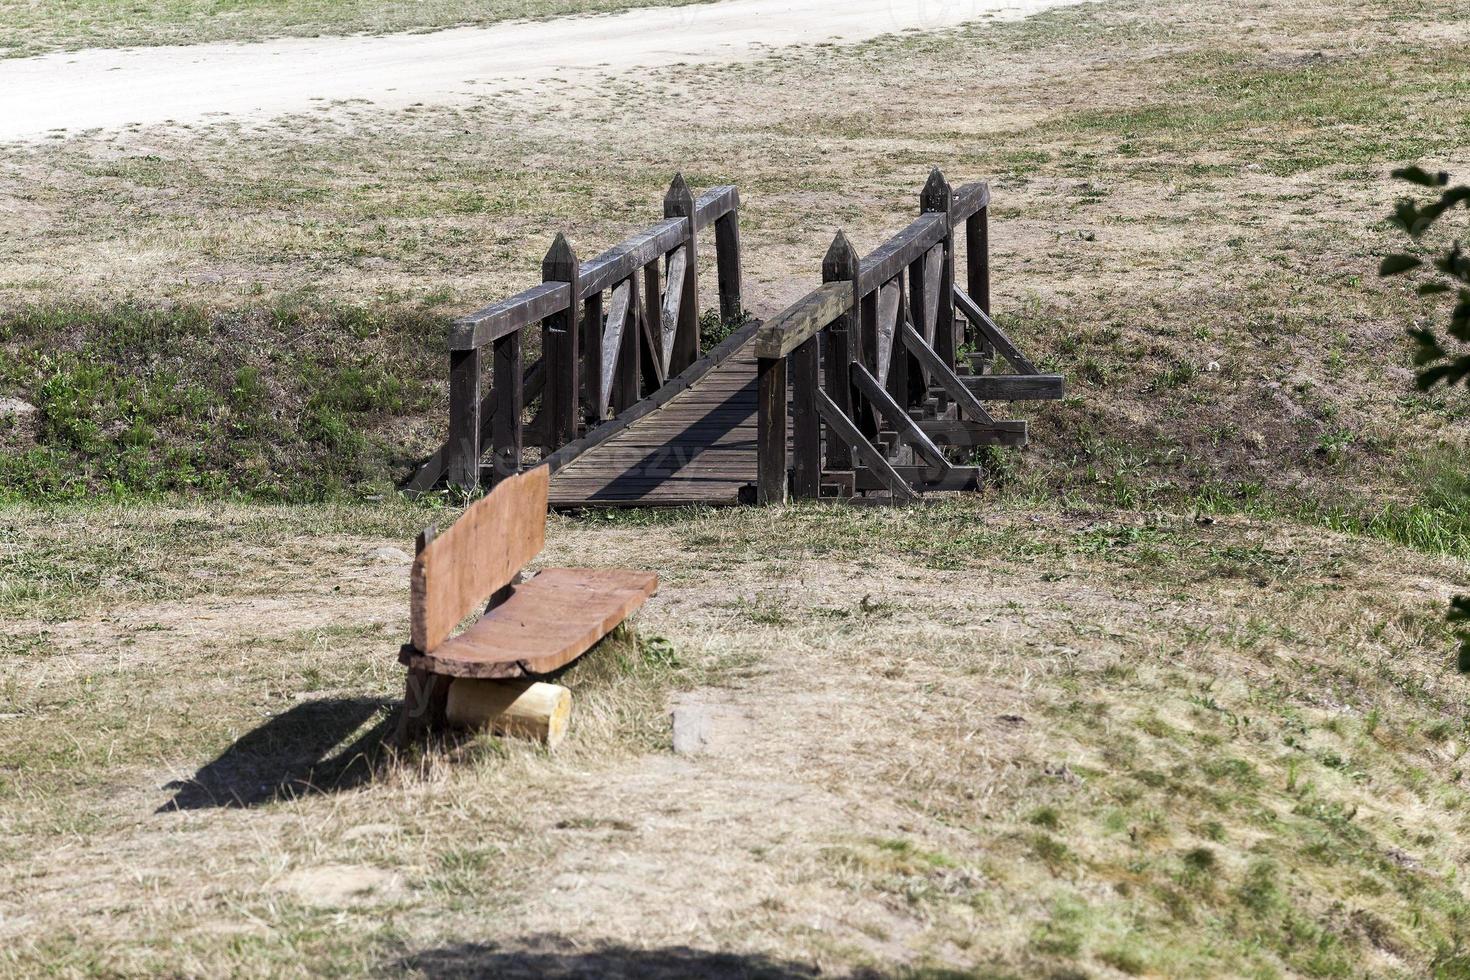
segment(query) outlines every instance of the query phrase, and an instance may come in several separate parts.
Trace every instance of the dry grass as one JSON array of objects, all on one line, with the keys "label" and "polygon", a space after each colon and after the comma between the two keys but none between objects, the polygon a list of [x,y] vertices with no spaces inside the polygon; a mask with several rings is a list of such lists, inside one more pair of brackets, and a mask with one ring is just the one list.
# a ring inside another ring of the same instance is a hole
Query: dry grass
[{"label": "dry grass", "polygon": [[[768,313],[806,289],[838,224],[865,250],[908,219],[927,164],[995,185],[999,305],[1028,347],[1068,374],[1077,398],[1036,412],[1036,450],[1009,465],[1011,494],[904,511],[760,510],[554,518],[545,561],[655,567],[665,586],[626,636],[574,671],[574,734],[556,755],[484,739],[400,760],[376,748],[402,683],[392,655],[405,632],[406,554],[414,529],[446,515],[396,499],[295,508],[212,502],[4,507],[0,544],[0,973],[62,975],[385,974],[722,976],[885,975],[1461,976],[1467,972],[1466,682],[1450,670],[1442,604],[1466,576],[1464,523],[1431,538],[1450,502],[1413,510],[1427,473],[1464,450],[1464,400],[1410,395],[1401,330],[1421,309],[1371,276],[1392,196],[1388,166],[1422,156],[1464,165],[1464,4],[1116,0],[1005,25],[800,52],[739,69],[677,69],[557,97],[525,92],[454,112],[426,108],[389,119],[350,105],[273,126],[97,135],[0,153],[0,302],[7,308],[197,306],[232,323],[310,305],[441,316],[526,285],[555,225],[589,255],[650,218],[669,172],[742,184],[750,304]],[[715,752],[700,758],[668,752],[670,704],[699,704],[719,720]],[[442,431],[442,403],[413,414],[363,415],[352,423],[425,450]],[[88,354],[60,327],[48,336],[0,336],[7,385],[39,356]],[[1338,502],[1367,512],[1398,503],[1371,537],[1323,530]],[[1198,514],[1298,506],[1312,521]],[[221,358],[250,349],[250,337],[225,334]]]},{"label": "dry grass", "polygon": [[[125,299],[218,311],[324,310],[304,322],[329,330],[343,307],[360,320],[446,317],[527,285],[555,227],[565,228],[585,256],[649,221],[671,172],[682,168],[697,187],[734,179],[743,187],[749,305],[768,315],[816,281],[819,257],[839,225],[866,251],[909,218],[927,166],[939,162],[956,181],[983,176],[995,183],[998,308],[1044,365],[1068,373],[1076,399],[1038,412],[1039,485],[1129,507],[1179,501],[1179,492],[1240,508],[1262,495],[1356,509],[1365,500],[1413,505],[1425,472],[1464,447],[1464,398],[1412,393],[1404,329],[1422,309],[1374,277],[1375,255],[1397,243],[1381,220],[1399,191],[1386,172],[1405,160],[1464,165],[1464,4],[1394,7],[1348,0],[1280,5],[1116,2],[1055,11],[1026,22],[802,50],[744,67],[680,68],[552,93],[511,93],[453,111],[426,107],[393,116],[351,104],[271,125],[100,134],[0,155],[0,300],[10,309],[78,302],[109,310]],[[436,372],[407,379],[438,394],[350,419],[383,446],[363,472],[402,475],[443,436],[443,379]],[[13,354],[7,384],[34,398],[39,370]],[[81,341],[59,334],[19,340],[21,350],[70,351]],[[221,463],[225,481],[255,487]],[[237,355],[254,357],[247,327]]]},{"label": "dry grass", "polygon": [[[678,949],[768,958],[773,974],[960,967],[1035,975],[1069,967],[1176,975],[1415,974],[1460,955],[1467,904],[1456,874],[1465,849],[1465,683],[1447,670],[1439,606],[1464,566],[1304,528],[1107,513],[1031,513],[960,501],[937,509],[873,512],[798,509],[554,522],[545,562],[593,561],[658,568],[665,586],[639,619],[642,647],[619,639],[568,675],[577,697],[573,735],[556,755],[490,740],[395,763],[376,749],[401,680],[391,654],[405,631],[405,560],[376,550],[401,544],[429,514],[400,508],[20,511],[12,515],[34,531],[7,555],[4,775],[4,960],[12,972],[269,974],[473,965],[531,972],[550,963],[737,976],[732,965]],[[719,736],[709,757],[669,755],[668,698],[713,712]],[[65,572],[108,566],[85,550],[99,526],[126,569],[117,588],[99,590]]]}]

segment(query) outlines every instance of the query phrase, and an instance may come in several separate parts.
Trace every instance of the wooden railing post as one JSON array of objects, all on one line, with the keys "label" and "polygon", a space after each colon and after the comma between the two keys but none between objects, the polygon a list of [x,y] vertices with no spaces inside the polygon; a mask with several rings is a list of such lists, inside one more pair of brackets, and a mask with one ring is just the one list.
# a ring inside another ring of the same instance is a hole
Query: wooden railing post
[{"label": "wooden railing post", "polygon": [[[681,174],[676,174],[664,199],[665,218],[682,217],[687,218],[685,234],[686,261],[678,321],[668,368],[669,376],[678,374],[700,357],[696,235],[695,226],[695,199]],[[667,288],[675,288],[675,284],[669,283]]]},{"label": "wooden railing post", "polygon": [[471,493],[478,489],[481,447],[480,440],[480,372],[480,349],[472,348],[467,350],[451,350],[449,358],[449,406],[450,418],[448,448],[448,479],[450,484],[467,493]]},{"label": "wooden railing post", "polygon": [[564,234],[558,233],[542,264],[543,282],[565,282],[569,284],[571,301],[566,308],[542,320],[542,347],[547,379],[543,395],[543,414],[546,421],[542,439],[544,452],[548,455],[561,446],[579,437],[581,428],[580,399],[580,351],[577,309],[579,262]]},{"label": "wooden railing post", "polygon": [[934,327],[934,350],[952,371],[956,362],[955,319],[953,290],[954,274],[954,224],[951,211],[953,199],[952,189],[937,166],[932,171],[920,196],[921,213],[939,212],[945,214],[946,234],[942,244],[942,262],[939,280],[937,310]]},{"label": "wooden railing post", "polygon": [[[990,267],[988,223],[988,203],[971,214],[966,221],[967,293],[988,316],[991,312],[990,293]],[[974,329],[967,325],[965,333],[967,339],[974,339]]]},{"label": "wooden railing post", "polygon": [[[523,445],[522,422],[524,403],[521,332],[517,330],[493,341],[492,383],[496,398],[496,407],[492,425],[492,444],[494,483],[516,474],[520,468]],[[550,392],[550,381],[549,377],[543,391],[543,398]]]},{"label": "wooden railing post", "polygon": [[[858,256],[844,232],[838,231],[824,258],[822,268],[823,282],[851,281],[853,291],[853,303],[851,309],[837,318],[827,329],[826,366],[826,393],[837,408],[847,417],[852,418],[853,403],[849,364],[859,350],[858,324],[861,316]],[[829,439],[827,446],[827,469],[842,471],[852,469],[852,452],[844,440]]]},{"label": "wooden railing post", "polygon": [[740,251],[739,218],[738,213],[739,203],[737,199],[733,208],[715,220],[715,234],[718,286],[721,317],[726,324],[743,320],[742,291],[742,267]]},{"label": "wooden railing post", "polygon": [[811,337],[796,348],[789,356],[792,394],[791,399],[793,455],[793,474],[792,487],[794,496],[800,499],[816,499],[820,497],[822,467],[820,422],[817,406],[817,392],[820,386],[819,371],[819,334]]},{"label": "wooden railing post", "polygon": [[787,406],[786,357],[767,358],[757,358],[758,376],[757,483],[756,502],[760,505],[784,504],[786,500],[787,480],[786,438],[787,434]]},{"label": "wooden railing post", "polygon": [[583,303],[582,330],[581,344],[583,359],[581,384],[583,388],[583,406],[586,418],[593,420],[593,425],[601,421],[600,400],[602,383],[603,294],[599,292],[588,296]]}]

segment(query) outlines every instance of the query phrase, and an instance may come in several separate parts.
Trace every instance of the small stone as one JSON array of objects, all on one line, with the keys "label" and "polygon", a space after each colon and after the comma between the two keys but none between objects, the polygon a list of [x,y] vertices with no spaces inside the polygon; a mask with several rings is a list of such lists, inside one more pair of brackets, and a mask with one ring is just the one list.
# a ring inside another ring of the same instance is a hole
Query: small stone
[{"label": "small stone", "polygon": [[0,418],[7,418],[26,419],[34,415],[37,410],[34,405],[21,399],[10,397],[0,397]]},{"label": "small stone", "polygon": [[1206,373],[1218,373],[1221,369],[1220,364],[1216,361],[1209,361],[1206,366]]},{"label": "small stone", "polygon": [[700,754],[708,748],[711,730],[711,719],[709,713],[701,707],[680,706],[671,712],[673,731],[673,749],[676,754],[685,755]]},{"label": "small stone", "polygon": [[385,546],[373,550],[370,555],[376,562],[397,564],[412,562],[412,556],[400,548],[389,546]]}]

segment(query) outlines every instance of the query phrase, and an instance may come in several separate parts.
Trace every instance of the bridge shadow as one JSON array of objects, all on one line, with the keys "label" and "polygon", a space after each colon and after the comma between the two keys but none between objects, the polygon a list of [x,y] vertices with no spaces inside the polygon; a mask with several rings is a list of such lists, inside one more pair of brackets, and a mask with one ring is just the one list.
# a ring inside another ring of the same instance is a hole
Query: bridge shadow
[{"label": "bridge shadow", "polygon": [[554,980],[751,980],[795,980],[822,976],[817,966],[752,954],[738,954],[695,949],[684,946],[644,949],[608,943],[588,945],[554,935],[519,941],[514,947],[469,943],[452,945],[415,953],[392,963],[386,973],[440,980],[547,978]]},{"label": "bridge shadow", "polygon": [[[384,756],[394,719],[390,709],[399,702],[368,698],[331,698],[296,705],[239,738],[189,780],[174,781],[165,786],[176,794],[155,812],[217,808],[247,808],[285,799],[348,790],[371,780],[379,760]],[[344,748],[337,747],[381,712],[383,717]]]},{"label": "bridge shadow", "polygon": [[[710,479],[686,469],[698,461],[701,454],[732,431],[750,422],[757,412],[757,380],[753,375],[747,383],[724,398],[705,403],[703,414],[679,430],[665,435],[661,445],[650,449],[619,453],[619,438],[615,437],[586,455],[598,458],[600,466],[622,470],[600,489],[589,495],[589,499],[621,499],[642,496],[651,482],[697,484]],[[755,478],[755,437],[753,433],[748,440],[725,444],[725,449],[745,449],[750,455],[750,480]],[[696,384],[688,391],[670,401],[669,406],[679,405],[681,396],[692,400],[702,393]],[[646,433],[653,427],[634,423],[628,431]],[[714,371],[705,380],[717,379],[722,372]],[[660,418],[656,412],[639,422]],[[729,482],[729,476],[712,482]]]}]

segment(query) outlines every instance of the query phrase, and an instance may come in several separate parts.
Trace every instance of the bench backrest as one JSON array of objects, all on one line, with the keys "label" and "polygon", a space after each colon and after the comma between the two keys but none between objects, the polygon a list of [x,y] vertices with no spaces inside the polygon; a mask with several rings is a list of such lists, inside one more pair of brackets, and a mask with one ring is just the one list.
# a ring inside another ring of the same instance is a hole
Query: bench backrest
[{"label": "bench backrest", "polygon": [[523,566],[543,548],[548,498],[549,469],[542,466],[499,482],[489,494],[469,507],[452,526],[429,542],[417,555],[411,571],[411,626],[413,647],[427,654],[449,638],[456,626],[473,610],[484,605],[495,592],[510,583]]}]

